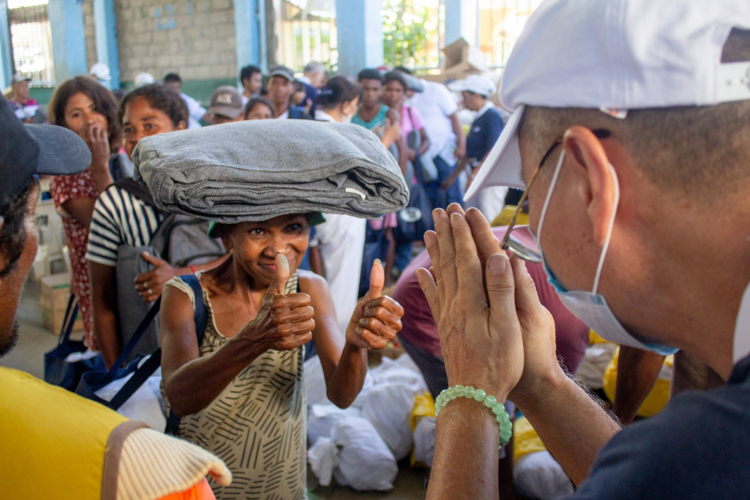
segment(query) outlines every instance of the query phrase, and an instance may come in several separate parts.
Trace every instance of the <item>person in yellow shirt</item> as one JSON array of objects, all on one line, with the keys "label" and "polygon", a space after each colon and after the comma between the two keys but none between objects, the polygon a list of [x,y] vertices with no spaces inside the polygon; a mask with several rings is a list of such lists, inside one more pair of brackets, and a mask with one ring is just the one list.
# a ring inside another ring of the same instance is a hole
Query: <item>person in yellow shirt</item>
[{"label": "person in yellow shirt", "polygon": [[[206,474],[211,474],[221,485],[231,484],[231,474],[222,461],[198,447],[148,428],[144,423],[130,420],[103,406],[46,383],[20,371],[0,367],[0,497],[12,500],[59,499],[206,500],[215,498],[205,479]],[[38,175],[72,175],[85,170],[92,161],[89,149],[75,133],[61,127],[38,125],[24,125],[15,117],[6,100],[0,96],[0,358],[11,350],[17,338],[18,326],[15,318],[24,282],[36,256],[38,239],[34,223],[34,212],[39,193]]]}]

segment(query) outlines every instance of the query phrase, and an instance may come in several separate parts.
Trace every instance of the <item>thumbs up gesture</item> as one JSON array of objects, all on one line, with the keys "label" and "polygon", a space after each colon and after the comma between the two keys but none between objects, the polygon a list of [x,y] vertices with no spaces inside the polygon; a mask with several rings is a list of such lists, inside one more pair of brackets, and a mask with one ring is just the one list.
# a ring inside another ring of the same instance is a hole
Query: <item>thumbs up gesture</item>
[{"label": "thumbs up gesture", "polygon": [[290,276],[289,264],[285,256],[277,253],[276,260],[276,274],[265,294],[258,315],[241,330],[237,337],[244,338],[258,344],[259,348],[264,352],[270,349],[282,351],[295,349],[309,342],[312,338],[312,332],[315,327],[314,310],[311,306],[310,296],[304,293],[297,293],[285,295],[284,291]]},{"label": "thumbs up gesture", "polygon": [[356,306],[346,332],[346,340],[353,345],[363,348],[372,349],[381,349],[387,346],[388,341],[392,340],[402,327],[401,321],[404,311],[400,304],[390,297],[381,295],[385,280],[384,270],[380,261],[376,260],[372,267],[369,290]]}]

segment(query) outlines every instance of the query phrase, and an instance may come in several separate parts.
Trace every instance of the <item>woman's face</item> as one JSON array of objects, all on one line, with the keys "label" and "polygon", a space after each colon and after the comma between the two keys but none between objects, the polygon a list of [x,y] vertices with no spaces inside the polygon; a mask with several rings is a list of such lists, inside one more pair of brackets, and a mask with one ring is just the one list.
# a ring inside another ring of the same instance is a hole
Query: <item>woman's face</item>
[{"label": "woman's face", "polygon": [[274,117],[272,112],[270,108],[266,105],[261,103],[257,103],[249,110],[246,120],[254,120],[273,119]]},{"label": "woman's face", "polygon": [[64,114],[64,122],[66,127],[80,136],[84,137],[86,128],[97,125],[107,132],[109,125],[106,117],[102,114],[95,110],[95,106],[93,100],[83,92],[79,92],[70,97],[65,105]]},{"label": "woman's face", "polygon": [[403,101],[404,95],[404,88],[399,81],[391,80],[384,86],[383,98],[384,104],[392,108],[399,108]]},{"label": "woman's face", "polygon": [[148,101],[145,97],[140,96],[133,99],[126,105],[123,116],[123,135],[124,147],[129,158],[132,159],[132,153],[139,140],[143,137],[156,135],[177,130],[182,130],[186,128],[186,124],[182,120],[176,128],[170,118],[165,112],[151,107]]},{"label": "woman's face", "polygon": [[308,248],[310,231],[308,216],[304,214],[294,214],[277,217],[264,222],[245,222],[234,225],[229,233],[222,237],[225,247],[232,250],[233,257],[245,271],[249,275],[255,280],[257,285],[269,286],[275,275],[275,258],[278,253],[282,253],[288,260],[291,274],[297,270]]}]

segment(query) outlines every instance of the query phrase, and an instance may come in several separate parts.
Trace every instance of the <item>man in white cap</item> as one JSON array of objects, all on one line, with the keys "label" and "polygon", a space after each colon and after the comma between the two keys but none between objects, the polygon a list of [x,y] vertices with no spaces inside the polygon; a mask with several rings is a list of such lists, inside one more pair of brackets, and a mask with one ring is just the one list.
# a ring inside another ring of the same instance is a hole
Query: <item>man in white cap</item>
[{"label": "man in white cap", "polygon": [[40,109],[40,105],[34,98],[30,97],[30,84],[31,78],[27,77],[20,73],[15,73],[12,78],[12,97],[8,102],[15,115],[21,120],[26,123],[33,123],[35,116]]},{"label": "man in white cap", "polygon": [[134,83],[134,87],[137,88],[156,83],[152,74],[145,72],[138,74],[135,78]]},{"label": "man in white cap", "polygon": [[[466,151],[465,155],[449,177],[442,182],[442,189],[447,190],[454,186],[459,175],[469,166],[472,170],[468,180],[470,185],[503,130],[503,120],[499,112],[488,98],[496,92],[496,86],[491,80],[483,76],[475,74],[448,85],[450,89],[461,93],[464,107],[469,110],[476,113],[466,138]],[[484,187],[478,195],[478,208],[489,220],[493,220],[502,210],[508,189],[500,186]]]},{"label": "man in white cap", "polygon": [[[477,211],[435,211],[436,232],[424,235],[435,274],[422,269],[418,276],[438,323],[449,383],[462,386],[438,398],[437,443],[428,498],[497,498],[497,446],[511,438],[510,422],[497,404],[509,399],[518,406],[578,488],[572,498],[621,499],[750,498],[750,355],[750,245],[750,42],[750,4],[745,0],[715,0],[711,2],[547,0],[532,14],[509,59],[502,82],[501,101],[514,113],[466,196],[487,185],[507,185],[527,189],[531,228],[508,229],[509,240],[499,244]],[[694,355],[728,381],[725,386],[706,392],[687,392],[673,398],[661,414],[623,429],[558,367],[554,354],[554,327],[548,314],[541,306],[521,258],[543,260],[550,280],[564,304],[601,336],[618,343],[666,355],[678,347]],[[515,255],[510,260],[501,249],[508,249]]]}]

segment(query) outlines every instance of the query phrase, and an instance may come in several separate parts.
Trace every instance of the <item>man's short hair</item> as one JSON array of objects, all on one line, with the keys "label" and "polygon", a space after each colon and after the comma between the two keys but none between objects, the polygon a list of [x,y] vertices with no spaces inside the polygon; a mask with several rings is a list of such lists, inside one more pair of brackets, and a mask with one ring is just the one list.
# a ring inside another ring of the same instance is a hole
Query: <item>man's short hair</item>
[{"label": "man's short hair", "polygon": [[34,192],[34,188],[38,183],[35,178],[32,178],[23,189],[22,191],[2,206],[0,206],[0,216],[4,217],[3,223],[0,229],[0,252],[4,257],[7,263],[3,269],[0,269],[0,277],[4,277],[14,269],[22,253],[28,236],[25,227],[25,220],[29,213],[29,198]]},{"label": "man's short hair", "polygon": [[240,82],[244,82],[245,80],[249,79],[256,73],[261,73],[260,68],[254,65],[247,65],[242,68],[240,72]]},{"label": "man's short hair", "polygon": [[405,93],[409,88],[406,78],[405,79],[404,74],[399,71],[394,70],[387,73],[384,77],[384,83],[386,84],[392,81],[398,81],[402,86]]},{"label": "man's short hair", "polygon": [[[680,192],[690,196],[706,195],[710,197],[737,187],[740,181],[750,176],[750,99],[709,106],[686,106],[629,110],[626,119],[615,118],[598,110],[585,108],[568,108],[526,107],[519,129],[519,137],[528,141],[536,157],[541,158],[545,150],[569,128],[577,124],[591,129],[606,128],[626,147],[636,166],[653,182],[662,189]],[[750,30],[733,29],[724,47],[722,63],[750,61]]]},{"label": "man's short hair", "polygon": [[362,69],[358,74],[357,80],[360,82],[364,80],[376,80],[381,82],[381,84],[384,83],[384,78],[380,71],[373,69]]},{"label": "man's short hair", "polygon": [[182,83],[181,77],[176,73],[169,73],[164,76],[163,82],[166,83]]},{"label": "man's short hair", "polygon": [[325,72],[325,68],[323,64],[319,62],[315,61],[311,61],[304,67],[303,72],[305,74],[315,74]]},{"label": "man's short hair", "polygon": [[175,127],[179,126],[180,120],[187,126],[189,118],[188,108],[180,94],[170,88],[157,84],[152,84],[137,88],[128,93],[121,101],[118,113],[118,122],[122,123],[126,106],[129,102],[138,97],[142,97],[146,99],[150,107],[157,109],[165,113],[170,119]]}]

